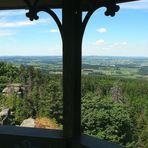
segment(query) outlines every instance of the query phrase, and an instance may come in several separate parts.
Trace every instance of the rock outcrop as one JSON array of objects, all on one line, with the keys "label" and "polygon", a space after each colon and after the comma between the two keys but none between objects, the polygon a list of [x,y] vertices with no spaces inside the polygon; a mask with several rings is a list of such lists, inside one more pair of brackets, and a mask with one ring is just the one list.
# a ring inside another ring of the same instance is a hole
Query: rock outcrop
[{"label": "rock outcrop", "polygon": [[11,95],[15,93],[18,97],[23,96],[26,90],[26,88],[22,85],[18,83],[19,84],[11,84],[4,88],[2,92],[3,94],[3,95],[7,96]]},{"label": "rock outcrop", "polygon": [[9,114],[10,109],[8,107],[7,109],[3,109],[0,113],[0,117],[6,116],[10,115]]},{"label": "rock outcrop", "polygon": [[8,117],[10,113],[10,109],[8,108],[4,109],[0,112],[0,125],[3,125],[4,122]]}]

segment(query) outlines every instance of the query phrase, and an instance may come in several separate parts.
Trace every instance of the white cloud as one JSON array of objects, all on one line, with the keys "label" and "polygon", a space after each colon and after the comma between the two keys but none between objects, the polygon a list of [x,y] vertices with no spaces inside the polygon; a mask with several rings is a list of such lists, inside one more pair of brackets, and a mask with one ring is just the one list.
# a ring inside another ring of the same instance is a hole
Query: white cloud
[{"label": "white cloud", "polygon": [[30,48],[32,49],[28,48],[23,48],[20,50],[18,50],[13,47],[10,49],[0,50],[0,55],[3,56],[60,56],[58,55],[62,56],[62,50],[54,48]]},{"label": "white cloud", "polygon": [[148,9],[148,0],[139,0],[141,1],[132,2],[120,4],[121,9],[122,8],[129,9]]},{"label": "white cloud", "polygon": [[125,41],[120,44],[124,45],[127,45],[127,42]]},{"label": "white cloud", "polygon": [[34,25],[41,23],[48,23],[49,21],[49,19],[39,19],[41,20],[33,21],[28,21],[30,20],[26,21],[20,21],[10,22],[4,21],[0,21],[0,27],[3,28],[19,27],[29,26]]},{"label": "white cloud", "polygon": [[28,26],[36,24],[35,22],[27,21],[20,21],[16,22],[0,22],[0,27],[6,28],[9,27],[17,27]]},{"label": "white cloud", "polygon": [[60,31],[57,29],[48,29],[50,30],[46,29],[48,30],[43,30],[42,33],[58,33]]},{"label": "white cloud", "polygon": [[107,32],[107,29],[102,27],[102,28],[97,29],[96,31],[100,33],[104,33]]},{"label": "white cloud", "polygon": [[96,46],[104,44],[105,41],[101,39],[99,40],[97,40],[97,41],[93,43],[93,45],[97,45]]},{"label": "white cloud", "polygon": [[50,32],[52,33],[56,33],[60,31],[57,29],[51,29]]},{"label": "white cloud", "polygon": [[0,13],[0,17],[13,16],[25,14],[27,11],[25,10],[6,10],[8,11],[4,10],[1,10]]},{"label": "white cloud", "polygon": [[126,41],[122,41],[124,42],[117,42],[109,45],[108,47],[111,48],[118,48],[122,47],[122,48],[128,44]]},{"label": "white cloud", "polygon": [[9,31],[0,31],[0,37],[9,36],[13,35],[13,33]]}]

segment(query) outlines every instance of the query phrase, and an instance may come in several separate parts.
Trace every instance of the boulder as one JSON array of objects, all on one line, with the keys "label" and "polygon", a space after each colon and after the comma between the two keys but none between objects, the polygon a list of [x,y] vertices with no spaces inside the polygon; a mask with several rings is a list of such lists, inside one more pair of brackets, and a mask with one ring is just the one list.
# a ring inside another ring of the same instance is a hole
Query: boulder
[{"label": "boulder", "polygon": [[20,126],[23,127],[35,127],[35,120],[33,118],[30,118],[26,119],[22,122]]}]

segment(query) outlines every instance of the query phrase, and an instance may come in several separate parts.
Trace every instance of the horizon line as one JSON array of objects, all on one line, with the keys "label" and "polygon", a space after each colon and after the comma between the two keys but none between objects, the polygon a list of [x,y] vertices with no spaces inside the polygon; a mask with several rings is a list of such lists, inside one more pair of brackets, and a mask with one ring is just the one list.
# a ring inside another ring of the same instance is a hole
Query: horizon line
[{"label": "horizon line", "polygon": [[[62,57],[62,55],[0,55],[0,57]],[[82,57],[137,57],[141,58],[139,57],[144,58],[148,58],[148,56],[133,56],[135,55],[131,56],[119,55],[82,55]]]}]

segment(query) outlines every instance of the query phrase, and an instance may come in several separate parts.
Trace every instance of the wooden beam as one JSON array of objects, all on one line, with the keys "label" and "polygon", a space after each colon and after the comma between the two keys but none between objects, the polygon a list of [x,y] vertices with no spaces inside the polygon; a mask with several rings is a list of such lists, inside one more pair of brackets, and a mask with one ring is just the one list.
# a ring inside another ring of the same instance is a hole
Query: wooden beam
[{"label": "wooden beam", "polygon": [[[0,10],[11,9],[28,9],[28,7],[24,2],[24,0],[0,0]],[[47,6],[52,9],[58,9],[63,7],[63,0],[40,0],[38,4],[38,7],[47,7]],[[81,7],[82,11],[87,11],[90,7],[91,4],[95,2],[97,6],[102,6],[103,4],[106,0],[82,0],[82,2]],[[118,4],[119,3],[123,3],[127,2],[140,1],[138,0],[116,0]],[[29,0],[32,2],[34,2],[34,0]]]},{"label": "wooden beam", "polygon": [[81,147],[88,148],[123,148],[123,147],[119,145],[112,142],[111,142],[104,140],[94,137],[86,135],[83,134],[81,137]]},{"label": "wooden beam", "polygon": [[[13,9],[28,9],[28,7],[24,1],[25,0],[0,0],[0,10]],[[40,8],[44,7],[43,8],[48,6],[48,7],[52,9],[57,8],[62,8],[62,0],[40,0],[38,3],[38,7]],[[29,0],[33,3],[35,0]]]},{"label": "wooden beam", "polygon": [[[82,4],[81,7],[82,11],[87,11],[91,9],[91,7],[100,8],[98,7],[103,7],[106,2],[107,1],[109,0],[92,0],[94,1],[88,0],[82,0]],[[132,2],[137,1],[141,1],[139,0],[116,0],[117,5],[118,4],[121,3]]]},{"label": "wooden beam", "polygon": [[29,147],[46,148],[50,148],[48,147],[57,148],[65,148],[65,143],[66,143],[64,138],[63,137],[63,132],[59,130],[54,130],[37,128],[15,127],[17,126],[0,126],[0,148],[11,148],[20,147],[24,147],[31,148]]},{"label": "wooden beam", "polygon": [[64,119],[63,126],[64,137],[69,139],[72,138],[79,137],[81,133],[81,39],[82,33],[81,35],[82,28],[81,30],[82,24],[82,13],[80,10],[80,0],[63,0],[63,96],[64,108],[63,117]]}]

